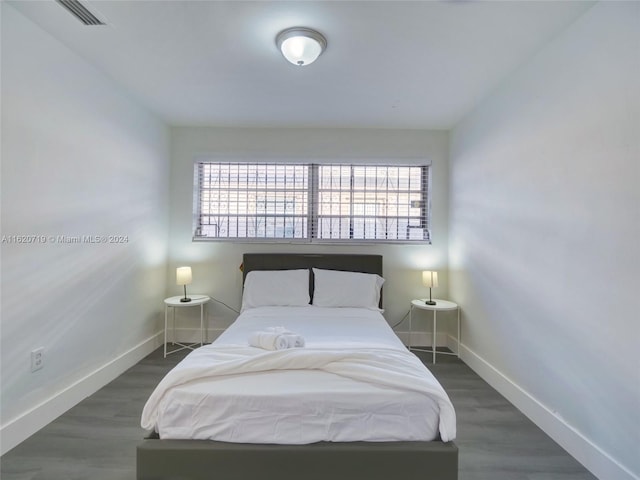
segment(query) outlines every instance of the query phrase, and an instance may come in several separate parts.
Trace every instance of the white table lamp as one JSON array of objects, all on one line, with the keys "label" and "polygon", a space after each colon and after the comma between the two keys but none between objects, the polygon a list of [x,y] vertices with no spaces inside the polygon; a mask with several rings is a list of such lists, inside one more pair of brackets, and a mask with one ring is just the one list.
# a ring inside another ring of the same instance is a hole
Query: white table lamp
[{"label": "white table lamp", "polygon": [[186,292],[186,285],[191,284],[192,282],[192,274],[191,267],[186,266],[184,267],[178,267],[176,271],[176,285],[183,285],[184,289],[184,298],[181,298],[180,302],[190,302],[192,298],[188,298]]},{"label": "white table lamp", "polygon": [[437,272],[433,271],[422,271],[422,277],[423,285],[429,288],[429,300],[425,300],[425,304],[430,305],[436,305],[436,302],[432,300],[431,293],[432,288],[438,287],[438,276]]}]

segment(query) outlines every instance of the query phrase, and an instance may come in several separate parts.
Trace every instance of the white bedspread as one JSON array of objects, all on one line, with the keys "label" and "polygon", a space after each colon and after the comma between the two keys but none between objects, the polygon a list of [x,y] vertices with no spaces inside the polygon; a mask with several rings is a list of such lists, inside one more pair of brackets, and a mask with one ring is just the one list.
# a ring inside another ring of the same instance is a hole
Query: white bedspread
[{"label": "white bedspread", "polygon": [[[422,363],[401,344],[380,313],[361,309],[333,309],[313,307],[265,307],[246,311],[217,341],[191,353],[162,380],[145,405],[141,423],[144,428],[157,430],[162,438],[194,438],[246,443],[270,443],[301,444],[322,441],[358,441],[433,440],[439,432],[444,441],[454,440],[456,433],[455,411],[444,390]],[[269,326],[282,326],[306,337],[307,348],[267,351],[246,345],[249,332]]]}]

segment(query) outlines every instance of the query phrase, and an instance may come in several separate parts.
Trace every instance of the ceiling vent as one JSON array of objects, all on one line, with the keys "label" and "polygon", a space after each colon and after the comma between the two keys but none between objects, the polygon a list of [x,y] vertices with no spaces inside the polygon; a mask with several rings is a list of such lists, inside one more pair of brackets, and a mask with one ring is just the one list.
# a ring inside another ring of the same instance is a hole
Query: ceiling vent
[{"label": "ceiling vent", "polygon": [[79,20],[85,25],[105,25],[105,23],[98,18],[92,13],[81,3],[77,0],[55,0],[59,3],[75,16]]}]

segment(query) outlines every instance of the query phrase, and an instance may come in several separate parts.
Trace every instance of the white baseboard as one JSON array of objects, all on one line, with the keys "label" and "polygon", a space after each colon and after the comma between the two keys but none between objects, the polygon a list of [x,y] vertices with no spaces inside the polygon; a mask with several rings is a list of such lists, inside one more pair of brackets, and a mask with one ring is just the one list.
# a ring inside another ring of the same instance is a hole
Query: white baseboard
[{"label": "white baseboard", "polygon": [[604,480],[640,480],[640,477],[632,472],[553,412],[534,397],[462,343],[460,347],[460,358],[483,379],[513,404],[517,408],[585,467],[598,478]]},{"label": "white baseboard", "polygon": [[94,393],[162,345],[163,335],[160,331],[76,382],[50,397],[31,409],[4,425],[0,426],[0,456],[4,454],[32,435],[84,399]]}]

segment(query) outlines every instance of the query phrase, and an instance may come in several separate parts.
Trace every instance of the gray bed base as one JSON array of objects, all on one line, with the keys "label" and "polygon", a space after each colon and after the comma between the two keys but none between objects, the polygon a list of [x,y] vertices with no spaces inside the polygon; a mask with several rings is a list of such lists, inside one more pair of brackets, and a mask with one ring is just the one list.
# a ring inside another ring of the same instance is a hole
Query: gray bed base
[{"label": "gray bed base", "polygon": [[306,445],[275,445],[241,444],[196,440],[163,440],[147,439],[137,448],[137,480],[238,480],[392,480],[400,478],[404,480],[458,480],[458,450],[454,442],[388,442],[378,443],[366,442],[336,443],[324,442]]},{"label": "gray bed base", "polygon": [[[242,444],[200,440],[159,440],[156,435],[144,440],[137,448],[137,480],[252,480],[258,478],[284,480],[388,480],[399,478],[406,480],[458,480],[458,449],[454,442],[433,441],[429,442],[349,442],[341,443],[325,442],[303,445]],[[292,254],[245,254],[243,258],[244,275],[253,270],[266,270],[304,268],[318,268],[382,274],[382,257],[378,255]]]}]

